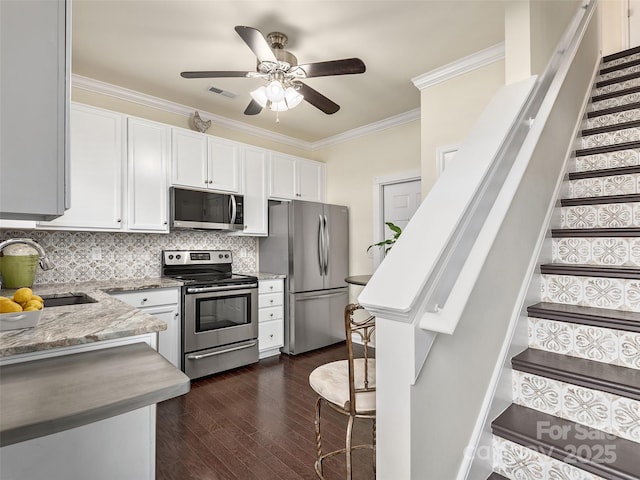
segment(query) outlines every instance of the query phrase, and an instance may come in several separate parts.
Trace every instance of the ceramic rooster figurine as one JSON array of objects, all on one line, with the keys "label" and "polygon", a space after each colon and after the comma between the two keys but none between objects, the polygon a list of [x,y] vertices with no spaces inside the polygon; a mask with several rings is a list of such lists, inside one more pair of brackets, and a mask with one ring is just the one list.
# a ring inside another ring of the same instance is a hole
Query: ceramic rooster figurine
[{"label": "ceramic rooster figurine", "polygon": [[211,120],[204,121],[201,118],[198,111],[195,111],[193,118],[193,122],[195,129],[202,133],[206,132],[211,125]]}]

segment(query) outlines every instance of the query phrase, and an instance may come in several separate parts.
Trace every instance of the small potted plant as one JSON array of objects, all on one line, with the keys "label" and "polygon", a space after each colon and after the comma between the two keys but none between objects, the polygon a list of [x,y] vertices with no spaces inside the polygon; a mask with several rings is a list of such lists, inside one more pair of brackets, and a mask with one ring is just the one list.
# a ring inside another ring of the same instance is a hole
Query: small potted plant
[{"label": "small potted plant", "polygon": [[372,247],[385,247],[385,255],[390,250],[402,233],[402,229],[393,223],[391,222],[384,222],[387,226],[394,234],[392,238],[370,245],[367,249],[367,253]]}]

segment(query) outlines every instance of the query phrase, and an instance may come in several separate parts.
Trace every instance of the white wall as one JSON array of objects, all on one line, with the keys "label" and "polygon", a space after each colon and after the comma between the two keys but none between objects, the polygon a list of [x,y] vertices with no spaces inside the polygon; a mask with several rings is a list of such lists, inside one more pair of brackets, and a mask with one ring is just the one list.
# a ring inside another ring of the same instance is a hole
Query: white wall
[{"label": "white wall", "polygon": [[437,148],[442,146],[460,143],[466,136],[483,110],[497,91],[504,83],[504,61],[500,61],[427,88],[421,92],[421,159],[422,187],[423,197],[427,194],[437,179]]},{"label": "white wall", "polygon": [[629,0],[600,0],[601,27],[602,31],[601,35],[602,51],[603,56],[619,52],[627,48],[628,39],[625,35],[627,29],[625,11]]}]

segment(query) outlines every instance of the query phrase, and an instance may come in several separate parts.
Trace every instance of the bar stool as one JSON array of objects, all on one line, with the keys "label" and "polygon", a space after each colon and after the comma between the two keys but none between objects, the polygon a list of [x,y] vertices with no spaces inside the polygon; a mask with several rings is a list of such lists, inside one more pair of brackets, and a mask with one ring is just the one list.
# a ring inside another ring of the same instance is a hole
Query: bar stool
[{"label": "bar stool", "polygon": [[[315,470],[318,477],[324,480],[322,462],[329,457],[344,453],[346,458],[346,480],[352,480],[352,450],[367,448],[373,449],[373,466],[375,470],[376,429],[375,431],[376,403],[375,359],[369,358],[372,334],[375,330],[375,317],[368,315],[356,315],[357,310],[365,311],[359,304],[349,304],[345,309],[345,326],[348,351],[348,359],[331,362],[320,366],[311,372],[309,379],[310,385],[319,396],[316,402],[315,417],[315,426],[317,446],[317,459],[315,463]],[[345,448],[322,454],[321,422],[321,408],[324,403],[337,412],[349,416],[346,431]],[[356,418],[373,419],[372,444],[352,445],[353,423]],[[358,335],[364,344],[364,353],[362,358],[354,358],[352,335]]]}]

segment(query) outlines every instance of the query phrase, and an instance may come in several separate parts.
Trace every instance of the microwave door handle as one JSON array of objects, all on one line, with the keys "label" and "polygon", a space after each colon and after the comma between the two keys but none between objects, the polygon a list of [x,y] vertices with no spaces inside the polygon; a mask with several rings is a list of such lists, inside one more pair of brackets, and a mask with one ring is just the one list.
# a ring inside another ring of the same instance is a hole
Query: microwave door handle
[{"label": "microwave door handle", "polygon": [[320,275],[323,276],[324,266],[324,257],[323,259],[324,251],[324,231],[322,217],[323,216],[319,215],[318,232],[318,258],[320,271]]},{"label": "microwave door handle", "polygon": [[328,275],[329,262],[330,240],[330,234],[328,222],[326,214],[323,217],[324,226],[325,240],[324,263],[324,272],[325,276]]},{"label": "microwave door handle", "polygon": [[231,214],[230,224],[235,224],[235,222],[237,214],[237,205],[235,197],[235,195],[230,195],[230,216]]}]

